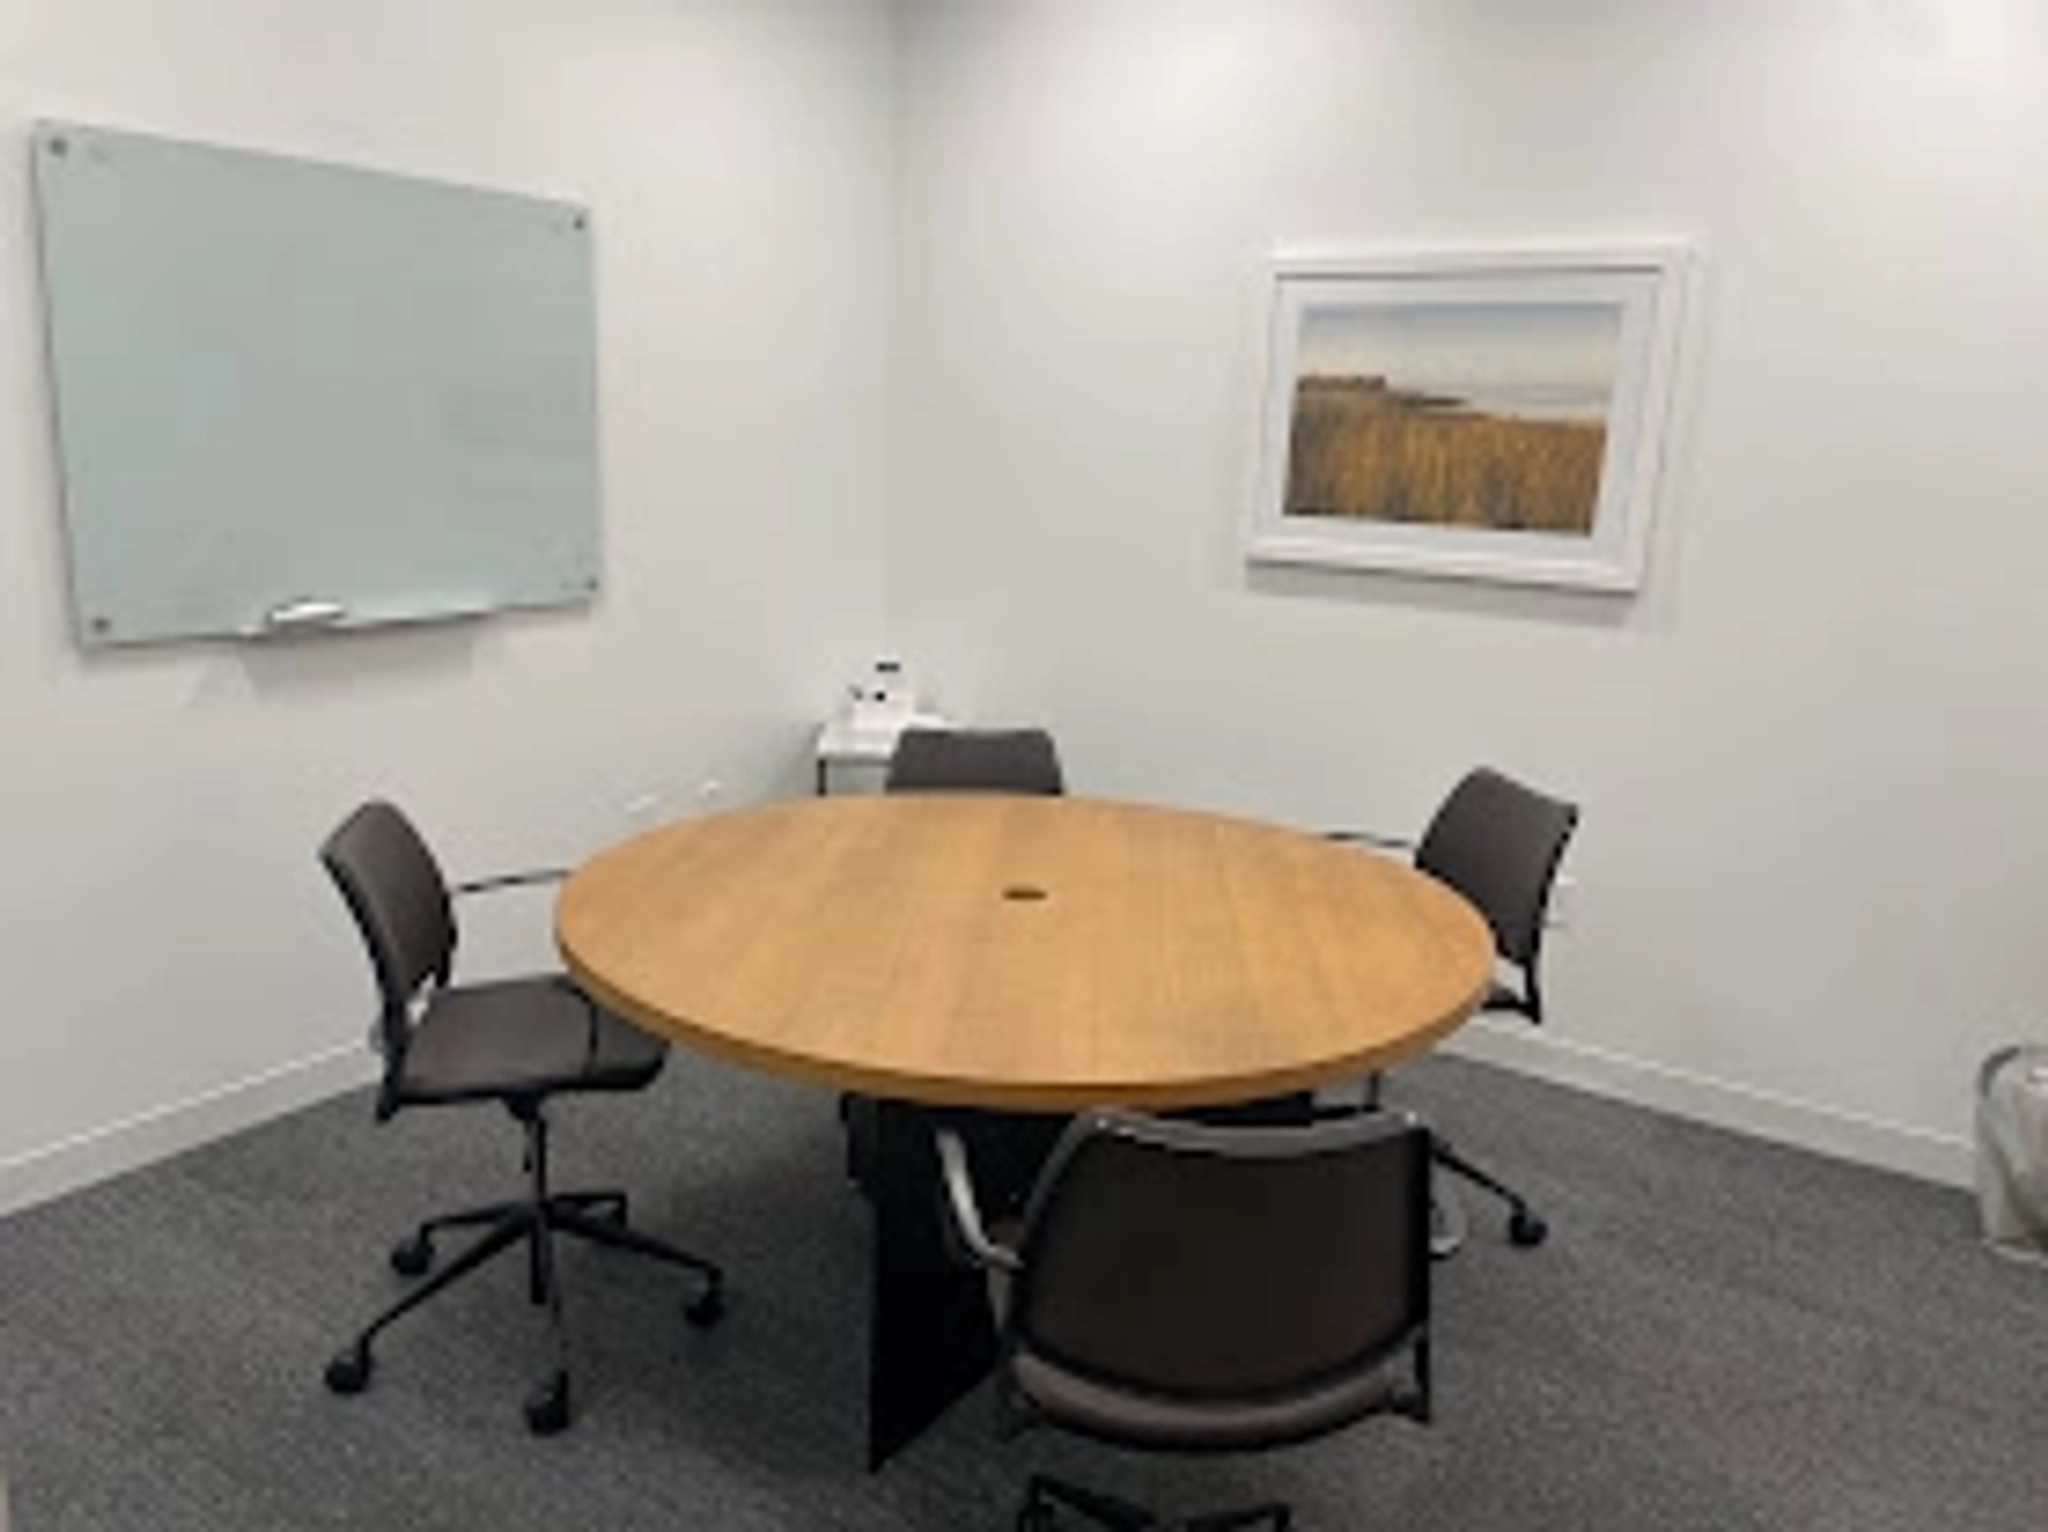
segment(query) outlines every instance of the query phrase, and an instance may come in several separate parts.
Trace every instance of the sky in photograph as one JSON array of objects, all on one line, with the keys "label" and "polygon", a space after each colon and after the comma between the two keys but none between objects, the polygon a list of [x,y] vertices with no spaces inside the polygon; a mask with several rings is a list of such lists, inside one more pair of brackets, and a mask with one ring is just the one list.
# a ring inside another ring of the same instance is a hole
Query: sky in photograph
[{"label": "sky in photograph", "polygon": [[1622,305],[1590,302],[1516,302],[1382,303],[1355,301],[1311,305],[1303,310],[1297,358],[1297,375],[1380,376],[1398,388],[1462,398],[1478,408],[1530,416],[1597,417],[1604,415],[1612,394],[1621,337]]}]

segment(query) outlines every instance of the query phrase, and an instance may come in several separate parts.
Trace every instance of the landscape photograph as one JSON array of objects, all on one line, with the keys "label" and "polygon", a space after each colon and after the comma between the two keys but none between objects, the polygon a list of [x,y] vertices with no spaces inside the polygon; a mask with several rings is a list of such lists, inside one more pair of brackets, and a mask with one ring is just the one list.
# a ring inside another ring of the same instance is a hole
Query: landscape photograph
[{"label": "landscape photograph", "polygon": [[1589,538],[1594,531],[1622,338],[1622,304],[1578,301],[1469,301],[1407,303],[1378,301],[1312,303],[1300,312],[1281,510],[1283,517]]}]

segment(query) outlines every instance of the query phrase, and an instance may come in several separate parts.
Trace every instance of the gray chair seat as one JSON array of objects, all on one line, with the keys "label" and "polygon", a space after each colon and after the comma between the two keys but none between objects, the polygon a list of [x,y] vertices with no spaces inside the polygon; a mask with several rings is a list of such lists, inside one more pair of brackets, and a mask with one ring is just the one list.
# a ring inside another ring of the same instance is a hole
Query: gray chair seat
[{"label": "gray chair seat", "polygon": [[1263,1400],[1234,1397],[1215,1400],[1148,1393],[1123,1384],[1100,1383],[1040,1355],[1026,1353],[1013,1359],[1008,1381],[1031,1407],[1070,1430],[1122,1445],[1174,1451],[1225,1451],[1260,1448],[1308,1440],[1393,1407],[1402,1378],[1392,1369],[1361,1375],[1338,1375],[1322,1388],[1300,1388]]},{"label": "gray chair seat", "polygon": [[665,1043],[593,1005],[563,977],[538,976],[479,983],[438,991],[415,1026],[401,1065],[397,1091],[400,1099],[419,1104],[475,1099],[497,1099],[525,1092],[632,1090],[648,1084],[664,1066]]}]

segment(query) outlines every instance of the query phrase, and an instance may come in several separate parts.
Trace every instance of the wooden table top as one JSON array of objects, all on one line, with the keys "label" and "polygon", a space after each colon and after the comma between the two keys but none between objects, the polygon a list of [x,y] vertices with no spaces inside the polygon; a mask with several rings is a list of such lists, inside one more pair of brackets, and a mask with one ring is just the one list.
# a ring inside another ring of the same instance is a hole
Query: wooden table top
[{"label": "wooden table top", "polygon": [[1396,862],[1300,832],[1213,814],[1090,799],[938,794],[809,799],[721,814],[662,827],[599,853],[566,882],[557,910],[556,936],[571,973],[603,1002],[657,1032],[753,1066],[835,1087],[938,1104],[1071,1110],[1093,1105],[1162,1107],[1216,1104],[1362,1075],[1423,1050],[1470,1015],[1492,976],[1493,942],[1481,917],[1452,891]]}]

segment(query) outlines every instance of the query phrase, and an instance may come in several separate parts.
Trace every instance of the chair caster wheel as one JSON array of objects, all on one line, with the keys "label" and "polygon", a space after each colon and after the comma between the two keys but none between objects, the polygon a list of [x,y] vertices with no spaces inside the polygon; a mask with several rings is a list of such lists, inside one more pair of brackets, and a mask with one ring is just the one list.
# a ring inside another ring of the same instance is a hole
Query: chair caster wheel
[{"label": "chair caster wheel", "polygon": [[570,1423],[569,1384],[567,1374],[558,1372],[529,1396],[524,1405],[524,1412],[529,1431],[536,1436],[549,1436],[561,1432]]},{"label": "chair caster wheel", "polygon": [[701,1328],[711,1326],[721,1319],[725,1311],[725,1303],[721,1286],[713,1284],[706,1289],[704,1293],[685,1308],[685,1317],[693,1325]]},{"label": "chair caster wheel", "polygon": [[1509,1226],[1509,1235],[1512,1245],[1525,1248],[1534,1247],[1543,1243],[1549,1231],[1545,1220],[1533,1212],[1526,1210],[1518,1210],[1512,1215]]},{"label": "chair caster wheel", "polygon": [[327,1365],[324,1375],[325,1384],[330,1391],[338,1395],[354,1395],[362,1392],[369,1382],[372,1370],[372,1359],[367,1345],[358,1344],[336,1354]]},{"label": "chair caster wheel", "polygon": [[402,1276],[415,1277],[422,1275],[430,1269],[434,1258],[434,1248],[430,1239],[423,1231],[393,1246],[389,1256],[389,1262],[393,1270]]}]

